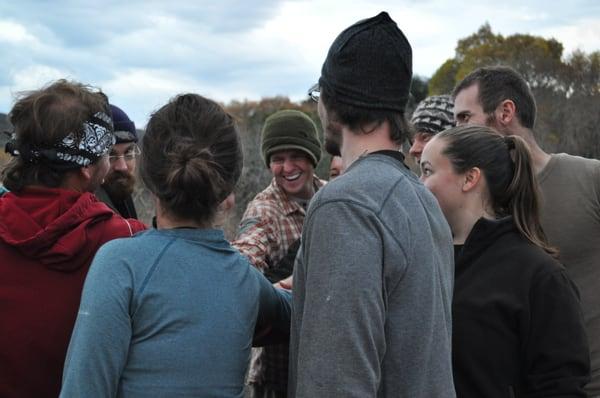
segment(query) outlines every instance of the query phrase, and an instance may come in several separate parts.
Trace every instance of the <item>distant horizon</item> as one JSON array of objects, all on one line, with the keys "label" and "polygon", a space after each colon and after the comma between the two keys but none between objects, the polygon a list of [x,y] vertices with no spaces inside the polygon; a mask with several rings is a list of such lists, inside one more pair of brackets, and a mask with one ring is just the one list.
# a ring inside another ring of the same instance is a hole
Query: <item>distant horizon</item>
[{"label": "distant horizon", "polygon": [[[245,99],[241,100],[237,99],[232,99],[226,103],[224,103],[221,101],[216,101],[224,107],[229,107],[235,102],[241,103],[250,102],[255,102],[259,103],[264,100],[279,98],[287,98],[292,104],[300,105],[307,100],[303,100],[295,101],[286,96],[278,95],[275,96],[263,97],[257,100],[253,99]],[[8,114],[10,109],[6,110],[0,110],[0,117],[3,117],[8,123]],[[140,128],[136,122],[136,130],[141,131],[145,130],[145,126]],[[149,113],[148,118],[151,117]],[[175,95],[179,94],[181,93],[176,93]],[[109,100],[110,103],[110,97]]]}]

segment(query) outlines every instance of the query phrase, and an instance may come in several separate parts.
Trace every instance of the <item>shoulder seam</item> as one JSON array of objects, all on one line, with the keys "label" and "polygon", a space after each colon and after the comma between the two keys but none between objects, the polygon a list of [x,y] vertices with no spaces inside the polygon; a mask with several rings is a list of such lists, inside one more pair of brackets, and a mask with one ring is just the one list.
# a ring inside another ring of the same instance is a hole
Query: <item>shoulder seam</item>
[{"label": "shoulder seam", "polygon": [[[392,238],[398,245],[402,251],[405,258],[407,258],[407,251],[403,244],[398,240],[396,236],[386,222],[380,218],[380,213],[381,209],[376,211],[361,203],[353,200],[345,199],[330,199],[316,205],[314,209],[311,213],[310,221],[305,219],[306,224],[312,223],[313,216],[316,211],[320,208],[326,205],[336,203],[343,203],[352,204],[364,209],[369,212],[373,213],[380,222],[383,227],[389,232]],[[396,186],[397,182],[394,186]]]}]

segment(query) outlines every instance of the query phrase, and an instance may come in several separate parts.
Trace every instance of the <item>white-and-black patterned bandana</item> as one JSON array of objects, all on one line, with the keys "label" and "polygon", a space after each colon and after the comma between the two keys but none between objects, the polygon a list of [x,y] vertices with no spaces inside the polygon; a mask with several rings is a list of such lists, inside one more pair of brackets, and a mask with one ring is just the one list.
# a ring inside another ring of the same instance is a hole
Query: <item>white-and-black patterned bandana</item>
[{"label": "white-and-black patterned bandana", "polygon": [[24,161],[34,163],[42,160],[50,166],[56,169],[69,169],[83,167],[93,163],[102,156],[109,152],[115,141],[112,120],[110,116],[103,112],[98,112],[83,123],[82,130],[77,135],[74,131],[70,133],[52,148],[36,148],[21,144],[17,149],[17,142],[14,138],[6,144],[6,151],[12,155],[22,157]]}]

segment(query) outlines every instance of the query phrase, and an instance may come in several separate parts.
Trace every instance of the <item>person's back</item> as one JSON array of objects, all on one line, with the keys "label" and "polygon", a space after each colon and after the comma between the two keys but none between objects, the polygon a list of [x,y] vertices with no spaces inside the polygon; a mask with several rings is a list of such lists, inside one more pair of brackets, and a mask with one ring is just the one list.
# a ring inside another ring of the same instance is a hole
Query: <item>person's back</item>
[{"label": "person's back", "polygon": [[0,302],[0,312],[6,321],[0,323],[1,344],[0,349],[0,388],[3,397],[33,397],[56,396],[59,392],[63,364],[69,340],[76,316],[84,280],[95,252],[104,243],[115,238],[128,236],[144,228],[132,220],[122,219],[88,193],[83,195],[69,191],[57,189],[30,189],[18,194],[8,193],[0,199],[0,289],[3,293]]},{"label": "person's back", "polygon": [[[102,107],[104,97],[89,92],[87,88],[78,84],[61,81],[49,87],[26,95],[19,100],[10,114],[16,129],[16,139],[9,142],[14,159],[4,171],[5,183],[11,192],[0,197],[0,314],[3,320],[0,327],[0,397],[56,397],[59,392],[63,365],[69,340],[77,313],[84,280],[94,254],[103,243],[115,238],[131,236],[145,227],[135,220],[126,220],[115,214],[89,192],[94,190],[105,171],[101,166],[112,143],[110,125],[93,117],[86,121],[95,107]],[[50,120],[57,120],[83,128],[92,124],[100,127],[93,133],[88,130],[84,138],[107,138],[93,148],[81,147],[80,158],[91,162],[85,168],[77,162],[64,161],[54,155],[71,151],[62,137],[68,133],[60,128],[52,130]],[[39,131],[31,128],[29,114],[37,105],[35,99],[53,97],[55,108],[43,106],[37,110],[42,114]],[[57,98],[74,100],[73,106],[57,112],[63,104]],[[45,148],[41,154],[40,142],[45,142]],[[84,108],[82,122],[79,107]]]},{"label": "person's back", "polygon": [[[450,231],[433,196],[400,161],[387,154],[374,154],[358,159],[340,176],[320,190],[311,203],[310,214],[305,223],[302,251],[299,256],[294,282],[294,316],[292,322],[292,341],[304,343],[290,347],[292,373],[298,376],[290,389],[297,397],[347,395],[388,397],[400,393],[412,397],[437,397],[454,396],[450,361],[451,341],[451,306],[453,273]],[[313,260],[326,262],[331,250],[336,250],[340,241],[352,242],[354,256],[348,258],[343,271],[327,268],[310,270],[310,277],[305,273],[305,250],[311,250]],[[335,324],[337,328],[353,317],[372,320],[367,331],[356,325],[346,325],[342,336],[329,333],[320,338],[304,333],[303,328],[327,330]],[[307,379],[315,379],[313,386],[318,386],[320,376],[304,371],[316,362],[321,367],[334,369],[335,380],[327,380],[335,389],[305,388]],[[360,342],[364,349],[362,355],[347,363],[336,363],[335,357],[326,354],[344,350],[347,339]],[[381,361],[380,374],[361,375],[361,378],[377,378],[378,382],[370,385],[357,378],[352,369],[362,369],[362,363]],[[344,235],[314,237],[315,219],[324,219],[330,224],[339,225]],[[329,272],[336,272],[335,286],[322,286]],[[320,309],[310,320],[304,319],[302,308]],[[355,286],[359,280],[361,292],[344,292],[343,286]],[[372,251],[372,240],[381,241],[378,251]],[[318,300],[317,307],[305,300]],[[347,225],[350,213],[354,219]],[[369,236],[376,230],[378,237]],[[304,292],[312,292],[308,298]],[[370,388],[378,384],[376,391]]]},{"label": "person's back", "polygon": [[[101,248],[91,268],[79,314],[88,313],[93,316],[79,317],[70,349],[77,357],[67,356],[63,396],[109,396],[138,397],[163,396],[241,397],[258,312],[268,313],[271,286],[226,240],[221,230],[183,228],[152,230],[130,239],[114,240]],[[102,377],[88,365],[88,361],[105,370]],[[96,324],[100,329],[105,322],[113,326],[96,335]],[[113,389],[113,377],[120,377],[117,388]],[[83,355],[87,362],[77,363]],[[75,379],[82,379],[85,383],[77,383]]]},{"label": "person's back", "polygon": [[553,154],[545,168],[539,173],[538,178],[542,195],[541,222],[549,242],[560,249],[560,260],[565,266],[569,275],[579,288],[582,307],[584,311],[586,327],[589,338],[592,366],[592,380],[587,387],[590,391],[600,392],[600,329],[600,302],[598,298],[598,281],[600,281],[600,203],[600,161],[564,154]]}]

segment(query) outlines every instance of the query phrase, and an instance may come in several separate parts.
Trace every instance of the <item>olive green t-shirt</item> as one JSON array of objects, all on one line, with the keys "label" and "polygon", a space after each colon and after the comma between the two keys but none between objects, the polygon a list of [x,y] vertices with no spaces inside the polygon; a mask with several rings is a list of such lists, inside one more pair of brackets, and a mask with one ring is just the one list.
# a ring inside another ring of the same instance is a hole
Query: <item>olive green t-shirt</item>
[{"label": "olive green t-shirt", "polygon": [[553,154],[548,164],[538,175],[542,196],[542,206],[541,211],[542,225],[550,243],[560,249],[560,260],[566,268],[568,273],[579,288],[591,353],[591,364],[592,380],[589,384],[587,390],[593,396],[600,394],[600,161],[570,155],[564,154]]}]

